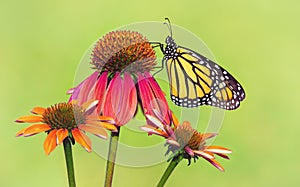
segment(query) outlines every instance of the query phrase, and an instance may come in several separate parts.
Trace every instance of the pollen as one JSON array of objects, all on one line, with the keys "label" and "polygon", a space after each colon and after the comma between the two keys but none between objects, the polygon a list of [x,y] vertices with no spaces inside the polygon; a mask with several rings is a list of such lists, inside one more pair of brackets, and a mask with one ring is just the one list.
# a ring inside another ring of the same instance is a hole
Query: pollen
[{"label": "pollen", "polygon": [[141,34],[137,32],[131,31],[112,31],[107,34],[97,42],[93,50],[91,59],[92,69],[95,69],[100,72],[107,71],[111,73],[122,72],[128,72],[132,74],[150,72],[156,64],[156,60],[155,51],[152,47],[147,38]]},{"label": "pollen", "polygon": [[78,124],[84,124],[86,118],[83,110],[80,106],[72,104],[73,103],[59,103],[47,108],[44,113],[43,116],[43,122],[50,125],[53,129],[62,129],[62,128],[70,130],[77,127]]}]

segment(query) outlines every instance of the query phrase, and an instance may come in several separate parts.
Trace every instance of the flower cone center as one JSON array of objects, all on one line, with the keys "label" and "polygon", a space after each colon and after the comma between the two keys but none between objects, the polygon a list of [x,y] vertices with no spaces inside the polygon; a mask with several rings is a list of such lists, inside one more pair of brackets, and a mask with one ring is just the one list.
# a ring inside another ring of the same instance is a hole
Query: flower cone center
[{"label": "flower cone center", "polygon": [[187,146],[191,148],[191,149],[198,150],[202,144],[202,137],[200,133],[191,127],[189,122],[183,122],[183,124],[179,126],[178,127],[174,132],[177,139],[177,142],[183,147]]},{"label": "flower cone center", "polygon": [[124,71],[132,73],[145,72],[150,72],[156,64],[156,59],[155,52],[151,45],[145,37],[138,32],[128,31],[114,31],[109,33],[99,40],[93,50],[91,63],[93,66],[92,68],[100,72],[107,71],[111,73],[120,72],[124,72]]},{"label": "flower cone center", "polygon": [[80,106],[76,105],[74,105],[71,103],[59,103],[47,108],[44,113],[43,116],[43,122],[50,125],[53,129],[59,129],[64,128],[69,130],[75,128],[79,124],[84,124],[85,120],[85,115],[83,110]]}]

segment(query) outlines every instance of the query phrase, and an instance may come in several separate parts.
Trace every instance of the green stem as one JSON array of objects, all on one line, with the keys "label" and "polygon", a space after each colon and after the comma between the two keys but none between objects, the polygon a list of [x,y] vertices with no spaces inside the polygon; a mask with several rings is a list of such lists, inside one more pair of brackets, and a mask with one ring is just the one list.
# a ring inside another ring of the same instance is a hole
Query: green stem
[{"label": "green stem", "polygon": [[183,155],[181,154],[174,156],[170,163],[169,164],[163,175],[160,180],[157,186],[158,187],[163,187],[166,182],[171,174],[175,168],[183,158]]},{"label": "green stem", "polygon": [[69,139],[70,138],[66,138],[63,142],[64,148],[65,157],[66,161],[67,171],[68,175],[69,187],[76,187],[74,171],[73,162],[72,150],[71,143]]},{"label": "green stem", "polygon": [[110,187],[112,186],[113,176],[115,164],[117,150],[119,137],[120,131],[120,127],[118,127],[118,132],[112,132],[111,134],[109,148],[107,164],[106,171],[105,183],[104,186],[106,187]]}]

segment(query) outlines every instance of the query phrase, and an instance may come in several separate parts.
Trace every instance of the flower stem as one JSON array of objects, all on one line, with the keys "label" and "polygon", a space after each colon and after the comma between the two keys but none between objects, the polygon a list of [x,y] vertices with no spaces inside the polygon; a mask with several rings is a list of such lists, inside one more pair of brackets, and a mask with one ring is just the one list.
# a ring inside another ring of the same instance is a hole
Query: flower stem
[{"label": "flower stem", "polygon": [[109,148],[107,164],[106,171],[105,183],[104,186],[106,187],[110,187],[112,186],[113,176],[115,164],[117,150],[119,137],[120,131],[120,127],[118,127],[118,132],[112,132],[111,134]]},{"label": "flower stem", "polygon": [[160,180],[157,186],[158,187],[163,187],[166,182],[171,174],[175,168],[183,158],[183,155],[181,154],[177,154],[179,155],[174,156],[170,163],[169,164],[163,175]]},{"label": "flower stem", "polygon": [[70,138],[66,138],[63,142],[64,148],[65,157],[66,161],[67,171],[68,175],[69,187],[76,187],[74,171],[73,161],[72,150],[71,143],[69,139]]}]

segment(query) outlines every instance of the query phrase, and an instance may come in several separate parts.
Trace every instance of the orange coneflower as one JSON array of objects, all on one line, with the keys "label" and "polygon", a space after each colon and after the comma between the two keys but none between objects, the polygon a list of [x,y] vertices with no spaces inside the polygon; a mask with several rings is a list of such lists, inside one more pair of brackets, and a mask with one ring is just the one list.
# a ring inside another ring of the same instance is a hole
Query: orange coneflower
[{"label": "orange coneflower", "polygon": [[216,133],[201,133],[191,127],[190,123],[187,121],[185,121],[181,124],[179,124],[177,119],[173,113],[172,116],[172,122],[173,126],[163,123],[159,120],[153,116],[147,115],[148,120],[150,120],[155,127],[147,125],[141,127],[141,129],[149,133],[149,135],[154,134],[164,137],[168,146],[167,155],[170,151],[177,157],[182,156],[182,158],[188,159],[189,163],[192,158],[193,158],[195,162],[198,157],[201,157],[208,161],[214,166],[221,171],[225,171],[221,164],[216,161],[215,155],[228,159],[230,158],[226,155],[231,153],[232,151],[226,148],[219,146],[206,146],[206,140],[213,137],[217,135]]},{"label": "orange coneflower", "polygon": [[22,123],[38,123],[23,129],[16,134],[17,137],[22,136],[26,137],[31,136],[37,134],[41,132],[45,132],[48,134],[44,142],[44,149],[47,156],[55,149],[57,145],[61,144],[68,137],[74,145],[75,141],[81,145],[89,152],[92,150],[91,145],[91,141],[87,135],[85,135],[85,132],[88,132],[105,139],[107,138],[107,132],[103,129],[108,129],[116,132],[116,128],[114,125],[114,120],[109,117],[92,115],[93,111],[97,105],[98,101],[93,101],[87,102],[79,106],[76,101],[66,103],[59,103],[46,108],[39,107],[35,107],[31,112],[36,115],[25,116],[18,118],[15,122]]}]

